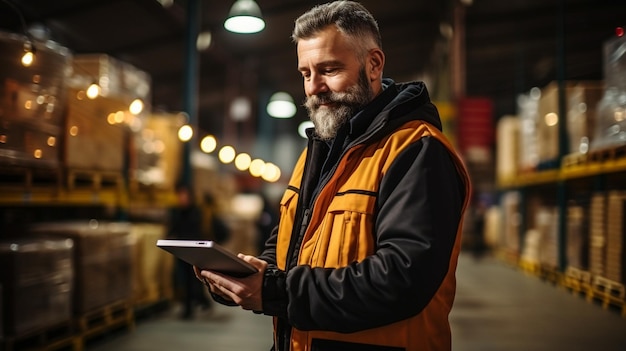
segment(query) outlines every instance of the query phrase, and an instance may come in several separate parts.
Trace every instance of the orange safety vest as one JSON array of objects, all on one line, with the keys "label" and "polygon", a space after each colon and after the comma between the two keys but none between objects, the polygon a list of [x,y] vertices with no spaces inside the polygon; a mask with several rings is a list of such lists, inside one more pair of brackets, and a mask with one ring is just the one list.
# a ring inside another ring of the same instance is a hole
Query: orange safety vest
[{"label": "orange safety vest", "polygon": [[[376,198],[368,193],[377,193],[381,177],[385,174],[397,155],[410,145],[425,136],[435,137],[443,143],[450,152],[465,186],[464,213],[469,202],[471,187],[467,171],[462,161],[444,135],[435,127],[421,120],[415,120],[406,123],[391,134],[374,144],[355,146],[344,155],[331,179],[316,198],[310,224],[307,229],[299,253],[298,264],[329,268],[343,267],[355,261],[359,262],[374,253],[376,249],[373,231]],[[454,299],[456,286],[455,273],[461,240],[462,224],[460,220],[447,275],[431,301],[420,313],[412,317],[384,326],[352,333],[342,333],[323,331],[302,331],[292,327],[291,340],[291,351],[310,351],[313,339],[321,339],[395,347],[412,351],[451,350],[451,336],[448,318]],[[278,268],[284,271],[299,196],[292,188],[299,189],[305,162],[306,150],[300,157],[295,167],[287,189],[281,200],[281,213],[276,250]],[[356,158],[359,162],[345,162]]]}]

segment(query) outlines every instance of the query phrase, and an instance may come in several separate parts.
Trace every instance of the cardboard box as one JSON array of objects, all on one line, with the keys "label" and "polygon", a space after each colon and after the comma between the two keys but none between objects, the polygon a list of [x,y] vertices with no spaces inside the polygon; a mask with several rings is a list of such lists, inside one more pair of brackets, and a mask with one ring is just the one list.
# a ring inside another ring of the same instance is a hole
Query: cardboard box
[{"label": "cardboard box", "polygon": [[593,137],[596,114],[596,107],[602,96],[604,89],[602,82],[581,82],[567,81],[565,85],[565,118],[560,117],[559,104],[559,88],[557,83],[553,82],[542,89],[538,107],[538,122],[537,126],[539,162],[553,161],[559,159],[559,123],[566,123],[568,141],[566,153],[587,152]]},{"label": "cardboard box", "polygon": [[57,167],[60,163],[60,129],[45,123],[28,123],[20,121],[8,120],[2,120],[0,123],[0,164],[9,165],[14,165],[50,167]]},{"label": "cardboard box", "polygon": [[74,314],[80,315],[119,301],[129,301],[132,297],[132,258],[133,244],[130,238],[130,224],[121,222],[92,221],[77,221],[50,223],[41,223],[33,226],[30,230],[31,234],[44,235],[60,238],[71,238],[75,244],[74,253],[74,260],[75,264],[74,277],[75,294],[73,299],[74,303]]},{"label": "cardboard box", "polygon": [[52,41],[40,42],[35,42],[36,58],[31,66],[26,67],[21,64],[21,57],[24,53],[24,45],[26,38],[20,35],[0,31],[0,92],[0,120],[9,119],[42,123],[42,121],[56,125],[61,124],[66,92],[66,81],[70,74],[72,56],[69,50]]},{"label": "cardboard box", "polygon": [[16,240],[4,239],[0,244],[0,264],[3,268],[0,272],[0,283],[2,290],[3,321],[0,325],[4,324],[4,335],[20,336],[31,331],[42,329],[70,320],[72,311],[71,307],[73,272],[73,262],[72,257],[73,241],[63,239],[20,239]]},{"label": "cardboard box", "polygon": [[[127,149],[127,138],[128,132],[124,123],[128,110],[128,105],[121,100],[100,96],[92,100],[86,97],[82,90],[71,89],[68,100],[67,109],[67,116],[64,131],[64,154],[63,158],[65,167],[74,169],[108,171],[116,171],[121,172],[124,168]],[[114,115],[117,114],[117,123]]]}]

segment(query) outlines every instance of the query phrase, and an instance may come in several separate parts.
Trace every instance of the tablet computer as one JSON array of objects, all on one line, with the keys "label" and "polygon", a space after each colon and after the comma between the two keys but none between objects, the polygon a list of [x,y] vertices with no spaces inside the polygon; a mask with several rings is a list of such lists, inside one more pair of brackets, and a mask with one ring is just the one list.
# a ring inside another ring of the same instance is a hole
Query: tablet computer
[{"label": "tablet computer", "polygon": [[161,239],[157,241],[157,246],[167,251],[186,262],[201,269],[214,271],[237,277],[242,277],[258,272],[257,268],[245,261],[241,259],[234,254],[212,241],[186,240],[177,240]]}]

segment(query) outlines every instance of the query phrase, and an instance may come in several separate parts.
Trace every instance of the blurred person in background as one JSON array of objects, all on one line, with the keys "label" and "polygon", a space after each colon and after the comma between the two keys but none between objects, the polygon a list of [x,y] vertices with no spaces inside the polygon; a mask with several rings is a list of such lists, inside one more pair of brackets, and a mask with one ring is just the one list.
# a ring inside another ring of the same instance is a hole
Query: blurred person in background
[{"label": "blurred person in background", "polygon": [[260,194],[263,204],[261,211],[256,223],[258,234],[256,245],[257,245],[257,251],[260,253],[264,251],[266,241],[270,238],[272,233],[278,222],[278,204],[274,205],[264,194]]},{"label": "blurred person in background", "polygon": [[297,47],[298,68],[303,78],[307,110],[315,126],[308,132],[309,142],[296,165],[280,204],[280,220],[259,257],[239,254],[241,258],[257,267],[259,272],[244,278],[236,278],[210,271],[196,271],[198,278],[205,281],[217,301],[274,317],[274,351],[327,350],[451,350],[451,333],[448,318],[455,296],[455,273],[461,240],[462,219],[471,194],[469,177],[462,161],[442,133],[438,111],[431,101],[423,82],[398,83],[382,77],[385,60],[378,25],[367,9],[353,1],[337,1],[314,7],[297,19],[292,37]]},{"label": "blurred person in background", "polygon": [[[186,185],[180,184],[176,186],[176,194],[178,202],[178,206],[171,211],[168,239],[191,240],[204,240],[202,232],[202,217],[200,209],[194,200],[193,191]],[[182,301],[182,310],[180,318],[187,320],[194,318],[194,309],[199,306],[204,309],[209,308],[211,301],[206,292],[206,288],[195,278],[193,270],[188,263],[180,259],[176,258],[174,272],[175,291],[177,296]]]}]

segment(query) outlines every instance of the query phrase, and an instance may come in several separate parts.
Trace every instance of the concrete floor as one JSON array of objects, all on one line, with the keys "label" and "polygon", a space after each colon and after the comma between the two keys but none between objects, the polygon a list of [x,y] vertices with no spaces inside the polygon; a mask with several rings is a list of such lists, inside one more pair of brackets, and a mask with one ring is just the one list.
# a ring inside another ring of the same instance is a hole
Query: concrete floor
[{"label": "concrete floor", "polygon": [[[605,310],[597,303],[592,303],[561,288],[528,275],[495,259],[487,258],[477,260],[466,254],[462,254],[459,262],[457,299],[450,318],[453,332],[453,351],[552,351],[556,350],[577,351],[599,350],[606,351],[626,351],[626,319],[614,310]],[[210,311],[199,313],[193,321],[182,321],[176,318],[176,311],[167,311],[152,318],[138,320],[136,329],[132,332],[118,333],[89,344],[87,349],[93,351],[158,351],[162,350],[209,351],[268,351],[271,345],[271,319],[236,308],[216,306]]]}]

